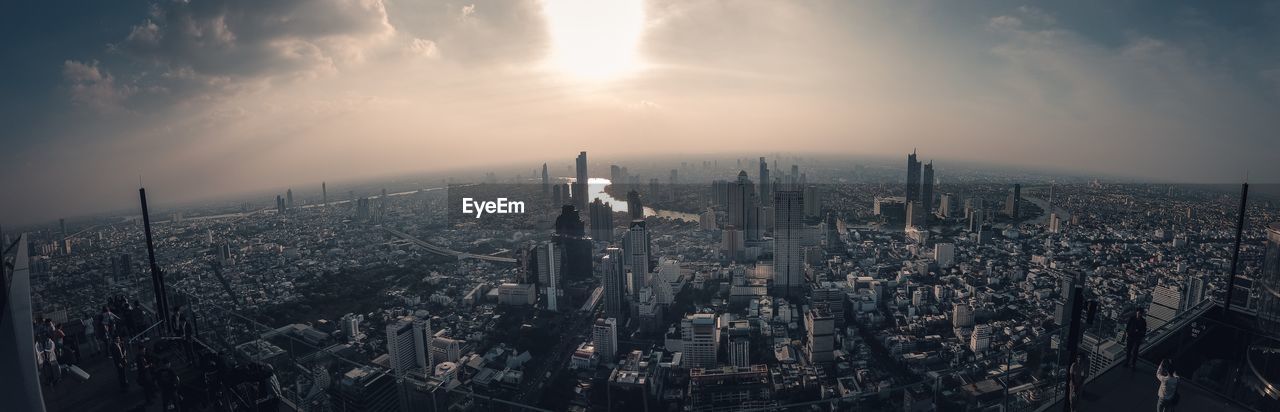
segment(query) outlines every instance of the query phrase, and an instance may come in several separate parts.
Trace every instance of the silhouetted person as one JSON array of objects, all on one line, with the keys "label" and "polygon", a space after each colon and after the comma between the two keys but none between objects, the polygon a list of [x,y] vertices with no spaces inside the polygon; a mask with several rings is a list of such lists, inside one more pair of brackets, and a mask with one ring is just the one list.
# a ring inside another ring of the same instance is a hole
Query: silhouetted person
[{"label": "silhouetted person", "polygon": [[1147,332],[1147,323],[1145,319],[1145,309],[1139,308],[1134,312],[1134,316],[1129,319],[1126,326],[1126,357],[1125,364],[1131,368],[1136,367],[1140,348]]},{"label": "silhouetted person", "polygon": [[142,387],[146,404],[150,405],[155,397],[155,393],[157,388],[155,372],[155,361],[145,345],[140,345],[136,359],[138,384]]},{"label": "silhouetted person", "polygon": [[39,341],[38,349],[40,358],[44,367],[44,372],[48,378],[47,382],[50,386],[54,386],[60,381],[61,369],[58,359],[57,348],[51,333]]},{"label": "silhouetted person", "polygon": [[1181,377],[1173,369],[1172,361],[1166,359],[1161,362],[1156,373],[1156,377],[1159,382],[1157,405],[1157,412],[1172,412],[1178,400],[1177,391],[1177,386]]},{"label": "silhouetted person", "polygon": [[127,347],[122,337],[118,336],[114,338],[114,342],[110,344],[109,351],[118,376],[120,389],[121,392],[127,392],[129,383],[127,377],[129,361]]},{"label": "silhouetted person", "polygon": [[1070,398],[1071,411],[1077,411],[1081,409],[1079,405],[1085,382],[1089,368],[1089,360],[1087,354],[1079,354],[1077,358],[1070,366],[1068,372],[1068,380],[1069,389],[1068,394]]},{"label": "silhouetted person", "polygon": [[156,378],[161,394],[161,410],[166,411],[181,411],[181,404],[178,393],[179,383],[179,379],[177,375],[170,365],[167,359],[164,366],[157,371]]}]

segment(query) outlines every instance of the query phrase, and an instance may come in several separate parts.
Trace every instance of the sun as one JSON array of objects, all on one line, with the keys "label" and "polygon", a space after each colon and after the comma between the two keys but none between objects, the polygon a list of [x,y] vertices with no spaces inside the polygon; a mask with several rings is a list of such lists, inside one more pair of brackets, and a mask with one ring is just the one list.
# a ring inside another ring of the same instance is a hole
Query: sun
[{"label": "sun", "polygon": [[596,80],[614,79],[637,71],[642,65],[638,56],[638,49],[644,25],[644,11],[642,0],[543,0],[543,10],[551,43],[551,49],[546,63],[549,68],[583,79]]}]

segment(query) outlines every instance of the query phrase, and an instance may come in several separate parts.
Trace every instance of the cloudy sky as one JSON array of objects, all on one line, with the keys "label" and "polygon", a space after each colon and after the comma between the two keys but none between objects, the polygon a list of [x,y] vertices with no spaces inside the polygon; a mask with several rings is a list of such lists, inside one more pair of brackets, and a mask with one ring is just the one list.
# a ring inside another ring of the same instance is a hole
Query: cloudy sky
[{"label": "cloudy sky", "polygon": [[139,176],[175,201],[264,189],[490,164],[535,165],[548,160],[567,162],[580,149],[601,157],[671,153],[838,153],[897,156],[919,146],[933,158],[1064,169],[1173,181],[1232,183],[1248,172],[1254,181],[1280,181],[1280,2],[1096,1],[1045,2],[967,1],[529,0],[461,1],[349,0],[9,1],[0,7],[0,126],[0,186],[5,194],[0,221],[23,222],[130,206]]}]

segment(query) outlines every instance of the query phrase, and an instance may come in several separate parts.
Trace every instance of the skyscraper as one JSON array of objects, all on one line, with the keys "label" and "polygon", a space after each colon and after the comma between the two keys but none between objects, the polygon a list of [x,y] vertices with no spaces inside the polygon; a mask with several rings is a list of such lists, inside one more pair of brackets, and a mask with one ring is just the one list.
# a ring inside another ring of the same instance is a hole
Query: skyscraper
[{"label": "skyscraper", "polygon": [[631,273],[629,284],[630,295],[634,301],[638,298],[640,289],[644,287],[645,275],[649,272],[651,255],[650,248],[650,236],[646,228],[645,221],[641,220],[634,220],[631,224],[624,240],[623,248],[626,256],[626,264]]},{"label": "skyscraper", "polygon": [[323,206],[327,206],[327,186],[326,182],[322,182],[322,204]]},{"label": "skyscraper", "polygon": [[753,197],[754,188],[745,171],[740,171],[736,181],[731,183],[728,188],[728,193],[726,209],[727,217],[725,225],[731,225],[740,228],[747,229],[749,208],[754,207]]},{"label": "skyscraper", "polygon": [[626,284],[627,284],[623,253],[621,249],[614,247],[605,249],[605,254],[601,260],[601,270],[603,289],[603,295],[602,299],[604,304],[605,316],[609,318],[624,319],[626,313],[627,291]]},{"label": "skyscraper", "polygon": [[683,363],[689,368],[714,368],[718,363],[717,355],[720,336],[719,317],[713,314],[705,313],[688,314],[682,321],[681,325],[683,353]]},{"label": "skyscraper", "polygon": [[775,275],[774,286],[778,293],[784,296],[792,296],[801,292],[804,279],[801,243],[804,236],[804,227],[802,211],[803,207],[803,200],[802,193],[791,188],[774,191],[775,222],[774,239],[774,259]]},{"label": "skyscraper", "polygon": [[579,211],[572,205],[567,204],[561,207],[561,213],[557,218],[555,224],[555,233],[551,240],[559,244],[562,260],[560,273],[563,279],[584,279],[592,276],[592,246],[590,240],[586,238],[585,225],[581,218]]},{"label": "skyscraper", "polygon": [[591,222],[590,230],[591,236],[595,241],[606,243],[613,243],[613,214],[612,206],[604,202],[600,199],[596,199],[590,204],[589,215]]},{"label": "skyscraper", "polygon": [[286,201],[286,208],[291,210],[293,209],[295,204],[294,203],[293,196],[291,188],[287,189],[286,196],[287,200]]},{"label": "skyscraper", "polygon": [[617,320],[614,318],[597,318],[592,329],[592,342],[595,347],[596,353],[600,354],[600,359],[606,363],[613,363],[617,353]]},{"label": "skyscraper", "polygon": [[827,307],[823,305],[817,305],[805,313],[806,340],[806,350],[810,363],[817,363],[830,362],[834,360],[833,351],[835,346],[834,339],[834,319]]},{"label": "skyscraper", "polygon": [[772,200],[770,171],[769,171],[767,162],[764,157],[759,157],[759,175],[758,177],[760,181],[760,199],[764,202],[769,202]]},{"label": "skyscraper", "polygon": [[750,366],[750,335],[751,331],[749,322],[745,321],[731,321],[728,329],[729,341],[729,346],[727,352],[729,364],[738,367],[745,367]]},{"label": "skyscraper", "polygon": [[547,163],[543,163],[541,171],[541,178],[542,194],[545,199],[549,199],[551,194],[549,175]]},{"label": "skyscraper", "polygon": [[428,354],[431,334],[429,320],[416,318],[412,316],[405,316],[388,323],[386,327],[386,342],[390,365],[397,376],[402,376],[412,369],[425,367],[429,361]]},{"label": "skyscraper", "polygon": [[934,193],[934,171],[932,161],[923,166],[922,195],[923,214],[926,221],[933,215]]},{"label": "skyscraper", "polygon": [[643,204],[639,192],[633,189],[627,192],[627,201],[628,213],[631,219],[634,220],[643,219]]},{"label": "skyscraper", "polygon": [[537,251],[538,278],[546,298],[546,309],[553,311],[558,311],[558,298],[560,291],[562,265],[561,256],[562,251],[554,241],[547,241],[539,244]]},{"label": "skyscraper", "polygon": [[907,157],[907,179],[905,191],[905,200],[907,204],[919,200],[919,194],[921,179],[921,165],[917,158],[915,150]]},{"label": "skyscraper", "polygon": [[587,206],[589,177],[588,176],[587,152],[583,151],[576,157],[576,178],[573,186],[572,195],[574,204],[578,210],[586,210]]}]

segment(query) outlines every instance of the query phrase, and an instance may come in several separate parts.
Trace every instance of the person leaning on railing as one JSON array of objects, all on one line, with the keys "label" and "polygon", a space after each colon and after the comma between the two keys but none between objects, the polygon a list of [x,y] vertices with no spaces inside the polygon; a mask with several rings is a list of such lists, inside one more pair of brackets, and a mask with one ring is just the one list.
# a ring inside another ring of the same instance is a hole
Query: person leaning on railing
[{"label": "person leaning on railing", "polygon": [[1157,412],[1172,412],[1178,401],[1177,387],[1180,377],[1174,369],[1171,360],[1165,359],[1160,364],[1156,373],[1156,377],[1160,382],[1158,391],[1157,408]]}]

